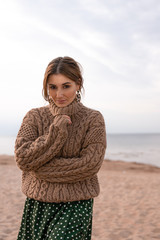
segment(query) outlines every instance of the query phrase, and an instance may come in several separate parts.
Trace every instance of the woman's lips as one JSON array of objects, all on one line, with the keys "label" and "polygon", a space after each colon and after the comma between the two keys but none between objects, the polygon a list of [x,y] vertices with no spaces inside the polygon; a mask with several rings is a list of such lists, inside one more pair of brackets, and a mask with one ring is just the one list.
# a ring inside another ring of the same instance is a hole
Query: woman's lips
[{"label": "woman's lips", "polygon": [[67,101],[65,100],[57,100],[56,102],[59,104],[63,104]]}]

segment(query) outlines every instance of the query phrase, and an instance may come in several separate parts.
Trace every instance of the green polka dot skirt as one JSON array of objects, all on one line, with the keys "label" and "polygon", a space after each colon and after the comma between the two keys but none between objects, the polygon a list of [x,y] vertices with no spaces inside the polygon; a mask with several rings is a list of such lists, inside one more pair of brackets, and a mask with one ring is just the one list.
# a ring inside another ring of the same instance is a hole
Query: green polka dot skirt
[{"label": "green polka dot skirt", "polygon": [[21,224],[20,229],[17,240],[91,240],[92,221],[92,217],[93,199],[62,203],[46,203],[38,201],[33,199],[27,198],[25,204],[22,221]]}]

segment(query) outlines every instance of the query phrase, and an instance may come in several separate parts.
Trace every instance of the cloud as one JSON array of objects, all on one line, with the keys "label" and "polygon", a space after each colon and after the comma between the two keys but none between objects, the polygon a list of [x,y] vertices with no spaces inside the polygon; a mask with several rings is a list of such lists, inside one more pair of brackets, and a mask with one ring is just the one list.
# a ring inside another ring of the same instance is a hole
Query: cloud
[{"label": "cloud", "polygon": [[[160,63],[160,45],[159,18],[160,4],[159,0],[137,0],[133,1],[119,0],[110,1],[98,0],[79,0],[66,2],[65,0],[45,1],[23,1],[13,0],[12,3],[8,0],[1,2],[0,13],[0,25],[1,33],[0,46],[1,56],[0,60],[1,68],[1,76],[3,80],[1,83],[1,101],[6,98],[6,93],[8,97],[4,107],[2,107],[3,116],[11,119],[17,111],[19,120],[28,108],[43,105],[41,95],[42,81],[45,68],[49,61],[54,57],[68,55],[73,57],[82,64],[84,71],[86,94],[84,102],[88,105],[98,109],[115,120],[114,128],[120,113],[125,117],[120,121],[131,121],[130,115],[135,117],[137,113],[145,121],[146,116],[158,114],[160,99],[160,71],[159,67]],[[11,99],[14,106],[10,111],[6,111],[10,106],[10,99]],[[149,128],[152,129],[152,123]]]}]

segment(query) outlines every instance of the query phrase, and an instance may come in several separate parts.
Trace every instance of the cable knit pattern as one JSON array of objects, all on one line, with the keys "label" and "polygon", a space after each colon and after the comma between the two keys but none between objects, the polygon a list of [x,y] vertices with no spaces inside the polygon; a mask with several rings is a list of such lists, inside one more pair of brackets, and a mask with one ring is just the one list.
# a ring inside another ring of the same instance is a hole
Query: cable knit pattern
[{"label": "cable knit pattern", "polygon": [[[25,195],[36,200],[47,202],[60,202],[84,200],[95,197],[99,194],[99,185],[97,175],[103,161],[106,147],[106,136],[104,120],[100,112],[90,109],[75,101],[74,101],[68,106],[63,108],[59,108],[53,103],[51,103],[47,106],[30,110],[24,118],[16,139],[15,148],[15,158],[18,166],[22,171],[22,190]],[[69,115],[73,124],[69,125],[64,115]]]}]

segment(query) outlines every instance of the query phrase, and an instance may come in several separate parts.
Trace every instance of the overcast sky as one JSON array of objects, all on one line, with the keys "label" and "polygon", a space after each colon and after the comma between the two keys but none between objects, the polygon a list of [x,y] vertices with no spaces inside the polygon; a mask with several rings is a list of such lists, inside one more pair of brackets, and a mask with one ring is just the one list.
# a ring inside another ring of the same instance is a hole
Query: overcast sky
[{"label": "overcast sky", "polygon": [[160,0],[154,0],[46,0],[6,0],[0,2],[0,72],[1,76],[0,85],[0,135],[16,135],[17,131],[26,112],[32,108],[42,106],[46,104],[42,96],[42,83],[45,70],[49,62],[54,58],[61,56],[68,56],[72,57],[82,65],[85,91],[82,101],[86,106],[100,110],[104,116],[108,133],[143,133],[152,132],[156,133],[160,132]]}]

